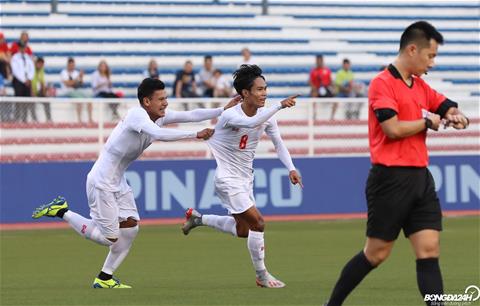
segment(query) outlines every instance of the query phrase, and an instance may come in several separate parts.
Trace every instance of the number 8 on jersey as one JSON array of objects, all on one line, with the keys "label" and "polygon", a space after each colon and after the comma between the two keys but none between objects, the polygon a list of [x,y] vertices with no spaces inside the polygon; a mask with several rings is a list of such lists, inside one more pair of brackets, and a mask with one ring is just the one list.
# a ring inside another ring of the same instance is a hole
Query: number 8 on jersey
[{"label": "number 8 on jersey", "polygon": [[248,135],[246,134],[247,135],[243,135],[240,140],[239,147],[241,149],[245,149],[246,147],[247,142],[248,138]]}]

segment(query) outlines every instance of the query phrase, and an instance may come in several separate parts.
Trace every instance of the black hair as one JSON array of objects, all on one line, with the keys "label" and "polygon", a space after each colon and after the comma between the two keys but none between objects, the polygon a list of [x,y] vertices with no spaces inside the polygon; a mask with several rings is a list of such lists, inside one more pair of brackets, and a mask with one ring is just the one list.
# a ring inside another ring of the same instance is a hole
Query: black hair
[{"label": "black hair", "polygon": [[73,57],[69,57],[67,61],[67,63],[75,62],[74,58]]},{"label": "black hair", "polygon": [[346,58],[344,59],[343,60],[344,65],[346,63],[350,63],[350,60],[348,58]]},{"label": "black hair", "polygon": [[430,40],[433,39],[439,44],[443,44],[444,40],[442,35],[438,32],[434,26],[429,23],[425,21],[419,21],[412,24],[406,28],[401,36],[400,43],[400,50],[403,50],[408,44],[414,43],[421,48],[430,46]]},{"label": "black hair", "polygon": [[36,60],[36,62],[39,62],[44,63],[44,58],[42,57],[37,57]]},{"label": "black hair", "polygon": [[145,78],[138,87],[137,92],[137,96],[139,101],[142,106],[143,104],[143,99],[146,97],[151,97],[155,91],[160,90],[164,90],[165,88],[165,84],[161,81],[159,79],[151,78]]},{"label": "black hair", "polygon": [[255,80],[259,77],[265,80],[264,75],[263,77],[261,68],[256,65],[252,65],[242,64],[239,69],[236,70],[233,74],[233,78],[234,80],[233,85],[238,94],[240,94],[243,98],[242,91],[244,88],[250,91],[252,87]]},{"label": "black hair", "polygon": [[317,54],[316,57],[318,59],[323,59],[323,55],[321,54]]},{"label": "black hair", "polygon": [[212,55],[205,55],[204,58],[204,60],[210,59],[211,60],[212,59]]}]

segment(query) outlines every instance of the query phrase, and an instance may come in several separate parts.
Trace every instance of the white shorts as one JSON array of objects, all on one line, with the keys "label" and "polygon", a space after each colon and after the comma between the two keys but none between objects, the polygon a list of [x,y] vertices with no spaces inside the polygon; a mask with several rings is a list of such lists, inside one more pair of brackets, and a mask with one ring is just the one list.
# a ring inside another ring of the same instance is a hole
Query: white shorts
[{"label": "white shorts", "polygon": [[219,198],[223,206],[228,210],[229,214],[239,214],[244,212],[250,208],[255,205],[255,200],[253,194],[253,179],[244,181],[246,180],[241,181],[237,179],[234,180],[230,179],[215,179],[215,191]]},{"label": "white shorts", "polygon": [[90,209],[90,215],[92,219],[106,238],[119,238],[119,222],[125,221],[130,217],[136,220],[140,220],[137,208],[135,202],[132,190],[129,186],[120,192],[112,192],[103,190],[96,187],[94,183],[87,179],[87,183],[86,185],[88,202]]}]

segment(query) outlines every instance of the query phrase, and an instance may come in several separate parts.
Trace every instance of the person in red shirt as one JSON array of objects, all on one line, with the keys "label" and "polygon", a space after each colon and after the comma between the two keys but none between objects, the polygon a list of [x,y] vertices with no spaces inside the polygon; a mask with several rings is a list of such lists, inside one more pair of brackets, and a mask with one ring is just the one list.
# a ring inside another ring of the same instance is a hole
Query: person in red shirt
[{"label": "person in red shirt", "polygon": [[332,85],[331,70],[324,65],[323,55],[316,55],[316,67],[311,70],[310,75],[309,83],[311,88],[311,97],[333,97],[332,90]]},{"label": "person in red shirt", "polygon": [[8,54],[10,54],[10,51],[4,35],[1,31],[0,33],[0,52],[1,58],[6,60],[9,61],[9,58],[7,58],[7,59],[4,57]]},{"label": "person in red shirt", "polygon": [[[9,48],[3,33],[0,31],[0,96],[5,96],[6,94],[5,86],[5,82],[10,79],[11,74],[11,70],[10,66],[11,56]],[[4,102],[0,104],[0,122],[7,122],[13,120],[13,104],[10,102]]]},{"label": "person in red shirt", "polygon": [[[323,55],[320,54],[316,56],[316,67],[310,71],[309,83],[311,90],[311,97],[317,97],[324,98],[333,97],[333,92],[334,92],[332,83],[331,70],[324,65],[324,60]],[[337,103],[333,103],[331,117],[332,121],[337,109],[338,105]]]},{"label": "person in red shirt", "polygon": [[0,33],[0,72],[6,80],[7,78],[8,80],[10,73],[9,65],[11,58],[11,54],[7,43],[3,33],[1,31]]},{"label": "person in red shirt", "polygon": [[[458,109],[458,105],[429,87],[420,77],[433,67],[439,44],[443,44],[443,37],[432,25],[424,21],[418,21],[407,27],[401,37],[399,54],[394,62],[372,80],[369,90],[369,140],[372,165],[366,185],[366,194],[368,210],[367,229],[367,239],[364,248],[345,265],[326,306],[341,305],[350,293],[370,271],[387,259],[401,230],[410,241],[415,253],[416,259],[417,285],[423,297],[427,294],[443,294],[443,283],[439,263],[439,233],[442,229],[442,216],[433,178],[428,168],[428,154],[425,142],[428,128],[437,131],[443,119],[445,124],[459,130],[468,127],[469,121]],[[426,301],[428,306],[439,302]]]},{"label": "person in red shirt", "polygon": [[[29,45],[28,46],[29,38],[28,32],[22,30],[19,41],[23,42],[23,43],[25,46],[25,53],[31,56],[33,56],[33,53]],[[10,48],[10,52],[12,56],[16,53],[19,52],[19,42],[16,41],[12,43]]]}]

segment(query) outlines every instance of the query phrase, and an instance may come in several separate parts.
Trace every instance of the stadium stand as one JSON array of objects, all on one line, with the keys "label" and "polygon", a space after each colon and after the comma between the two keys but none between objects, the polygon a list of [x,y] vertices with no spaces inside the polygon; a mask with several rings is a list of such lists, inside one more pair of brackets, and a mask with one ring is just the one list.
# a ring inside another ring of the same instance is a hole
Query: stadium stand
[{"label": "stadium stand", "polygon": [[[398,2],[358,4],[351,2],[270,2],[269,15],[262,15],[259,2],[233,1],[98,1],[81,0],[59,1],[57,14],[51,14],[49,0],[2,0],[2,30],[8,42],[16,41],[22,31],[28,30],[35,55],[44,57],[46,64],[46,81],[60,87],[60,72],[65,66],[67,57],[74,56],[78,67],[85,70],[85,82],[90,83],[90,76],[101,59],[106,59],[112,69],[113,86],[127,98],[133,98],[145,66],[152,57],[159,63],[161,77],[170,94],[176,72],[188,58],[192,60],[196,71],[201,67],[204,55],[209,54],[214,57],[214,66],[229,75],[241,61],[240,49],[247,47],[252,51],[254,60],[263,68],[269,85],[269,97],[276,99],[295,93],[309,96],[308,75],[317,54],[323,54],[326,63],[334,72],[339,69],[343,58],[350,58],[356,79],[367,84],[382,66],[390,63],[397,53],[399,36],[406,25],[418,19],[430,21],[443,33],[447,43],[441,47],[436,66],[425,78],[431,86],[451,97],[461,97],[468,105],[467,110],[472,118],[472,128],[464,132],[447,130],[434,135],[428,140],[432,152],[456,151],[463,152],[479,151],[478,95],[480,91],[479,4],[474,2],[436,2],[426,3]],[[65,159],[86,160],[95,158],[101,143],[115,125],[108,118],[104,128],[100,129],[98,124],[75,124],[74,108],[60,101],[52,103],[54,123],[0,123],[1,149],[0,162],[60,160]],[[362,108],[361,121],[344,120],[340,111],[337,121],[328,121],[327,108],[324,104],[315,106],[321,109],[319,117],[312,118],[310,106],[305,105],[293,114],[279,114],[279,120],[287,145],[294,155],[368,154],[366,120],[366,107]],[[209,155],[205,145],[195,142],[182,142],[175,144],[155,144],[147,151],[146,158],[204,157]],[[259,154],[273,155],[271,144],[265,141],[259,148]],[[126,99],[119,110],[124,113],[133,103]],[[182,126],[187,129],[197,129],[211,124]],[[95,115],[107,114],[98,108]],[[172,98],[169,103],[175,108],[175,102]],[[11,88],[7,88],[8,95],[12,94]]]}]

